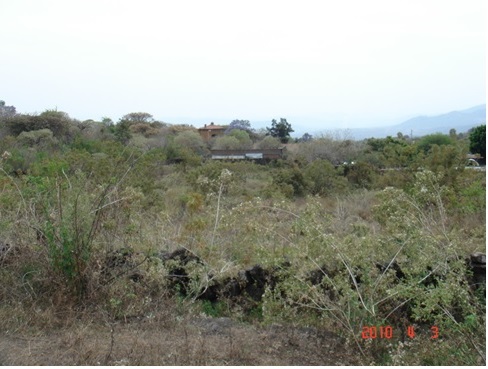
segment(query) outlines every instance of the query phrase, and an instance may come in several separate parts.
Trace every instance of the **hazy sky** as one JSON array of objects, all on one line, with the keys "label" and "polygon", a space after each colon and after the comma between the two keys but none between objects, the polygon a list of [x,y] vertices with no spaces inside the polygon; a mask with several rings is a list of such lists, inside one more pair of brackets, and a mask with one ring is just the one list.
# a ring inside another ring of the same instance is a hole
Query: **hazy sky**
[{"label": "hazy sky", "polygon": [[257,1],[173,0],[167,1],[131,0],[0,0],[0,99],[16,107],[19,113],[33,113],[56,108],[79,120],[109,117],[116,121],[126,113],[141,111],[150,113],[157,119],[168,122],[201,125],[211,120],[225,125],[235,118],[262,122],[285,117],[293,124],[310,126],[309,131],[396,123],[416,115],[434,115],[486,103],[486,0],[385,0]]}]

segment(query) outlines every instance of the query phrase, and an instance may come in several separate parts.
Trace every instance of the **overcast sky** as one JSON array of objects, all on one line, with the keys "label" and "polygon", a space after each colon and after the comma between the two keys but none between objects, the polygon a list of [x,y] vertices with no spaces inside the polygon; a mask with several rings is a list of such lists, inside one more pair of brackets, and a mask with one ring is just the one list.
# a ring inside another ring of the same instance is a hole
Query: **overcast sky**
[{"label": "overcast sky", "polygon": [[486,0],[387,0],[255,1],[173,0],[169,1],[129,0],[0,0],[0,100],[16,107],[19,113],[33,113],[56,108],[80,120],[109,117],[116,121],[126,113],[145,111],[161,121],[202,125],[210,120],[224,125],[235,119],[266,121],[283,117],[293,124],[310,126],[310,130],[394,124],[416,115],[434,115],[486,103]]}]

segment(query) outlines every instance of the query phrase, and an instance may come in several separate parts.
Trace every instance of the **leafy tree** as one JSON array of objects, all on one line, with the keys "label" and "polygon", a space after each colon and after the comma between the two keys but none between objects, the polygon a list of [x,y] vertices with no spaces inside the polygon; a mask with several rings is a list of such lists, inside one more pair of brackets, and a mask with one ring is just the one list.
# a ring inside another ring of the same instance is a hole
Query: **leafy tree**
[{"label": "leafy tree", "polygon": [[52,131],[55,137],[65,136],[70,133],[70,128],[74,128],[73,122],[67,114],[63,112],[54,110],[47,110],[39,115],[17,115],[10,117],[5,120],[5,124],[11,135],[17,136],[23,132],[35,131],[43,129],[48,129]]},{"label": "leafy tree", "polygon": [[221,150],[235,150],[240,148],[240,143],[238,139],[236,137],[232,136],[220,136],[222,137],[217,137],[213,146],[214,149]]},{"label": "leafy tree", "polygon": [[121,121],[126,121],[130,123],[130,124],[141,123],[150,123],[154,122],[153,116],[151,114],[144,112],[135,112],[124,115],[121,119]]},{"label": "leafy tree", "polygon": [[18,136],[21,132],[35,130],[45,128],[43,127],[37,128],[34,121],[34,117],[30,115],[19,114],[15,116],[9,117],[4,120],[4,125],[8,133],[13,136]]},{"label": "leafy tree", "polygon": [[390,143],[384,147],[382,154],[384,160],[383,161],[384,164],[389,167],[409,167],[417,162],[417,161],[421,156],[413,145]]},{"label": "leafy tree", "polygon": [[108,117],[102,117],[101,123],[102,123],[107,126],[109,127],[114,125],[114,123],[112,119]]},{"label": "leafy tree", "polygon": [[262,149],[273,149],[278,148],[282,145],[279,139],[275,137],[269,136],[267,136],[257,143],[257,148]]},{"label": "leafy tree", "polygon": [[450,136],[439,133],[437,133],[428,135],[422,137],[418,143],[418,148],[425,153],[428,153],[433,146],[434,145],[442,146],[443,145],[450,145],[455,144],[453,140]]},{"label": "leafy tree", "polygon": [[480,125],[472,130],[469,137],[470,139],[470,147],[469,145],[470,151],[474,154],[479,154],[484,157],[486,157],[486,125]]},{"label": "leafy tree", "polygon": [[396,138],[389,136],[385,138],[371,138],[366,141],[367,146],[365,149],[365,153],[362,157],[363,160],[377,167],[408,167],[416,161],[418,155],[417,148],[406,141],[404,136],[399,132]]},{"label": "leafy tree", "polygon": [[115,127],[114,130],[114,134],[117,140],[118,141],[124,144],[126,144],[132,137],[132,135],[130,129],[130,124],[128,121],[122,120],[124,121],[120,121]]},{"label": "leafy tree", "polygon": [[1,100],[0,101],[0,118],[7,118],[16,115],[16,108],[13,106],[7,106],[5,105],[5,101]]},{"label": "leafy tree", "polygon": [[252,147],[252,142],[250,137],[247,131],[239,130],[240,129],[235,129],[228,135],[216,138],[215,142],[213,146],[214,149],[229,149],[233,150],[238,149],[247,149]]},{"label": "leafy tree", "polygon": [[313,136],[308,133],[306,133],[297,141],[302,142],[308,142],[313,140]]},{"label": "leafy tree", "polygon": [[[371,138],[367,140],[367,143],[371,150],[380,152],[384,150],[386,146],[393,145],[395,145],[406,146],[406,145],[405,141],[400,138],[394,138],[392,136],[388,136],[385,138]],[[397,136],[398,137],[398,133]]]},{"label": "leafy tree", "polygon": [[41,128],[46,128],[50,129],[53,133],[55,137],[63,137],[67,139],[71,139],[74,138],[75,134],[74,132],[78,130],[75,124],[78,121],[71,119],[67,113],[61,111],[53,110],[46,110],[38,116],[39,123],[41,126]]},{"label": "leafy tree", "polygon": [[247,131],[245,132],[251,133],[254,131],[251,127],[249,120],[238,120],[236,119],[231,122],[225,132],[225,134],[229,134],[233,131],[236,130]]},{"label": "leafy tree", "polygon": [[148,113],[142,112],[134,112],[125,115],[119,120],[118,125],[120,125],[120,129],[119,136],[123,136],[125,141],[127,138],[127,134],[125,131],[127,127],[129,129],[131,134],[139,134],[148,137],[154,136],[160,133],[160,129],[165,125],[161,122],[155,121],[152,115]]},{"label": "leafy tree", "polygon": [[144,135],[145,137],[149,137],[157,135],[159,133],[159,129],[155,128],[151,125],[146,123],[138,123],[130,126],[130,130],[132,133]]},{"label": "leafy tree", "polygon": [[235,129],[237,130],[233,130],[230,134],[231,137],[235,137],[238,140],[239,144],[239,148],[245,149],[250,148],[251,148],[252,144],[252,141],[248,132],[246,131]]},{"label": "leafy tree", "polygon": [[174,139],[174,143],[181,147],[187,148],[194,153],[198,155],[203,155],[207,153],[206,145],[201,136],[197,132],[191,131],[183,131],[178,134]]},{"label": "leafy tree", "polygon": [[292,128],[291,124],[287,122],[288,121],[284,118],[280,118],[280,122],[278,122],[274,119],[272,120],[272,124],[271,128],[266,128],[270,136],[279,138],[282,143],[286,143],[289,141],[290,137],[290,133],[295,131]]},{"label": "leafy tree", "polygon": [[466,159],[466,152],[462,146],[448,145],[434,145],[429,152],[421,162],[423,167],[429,169],[438,176],[438,181],[444,185],[452,186],[456,181],[458,176],[462,174]]}]

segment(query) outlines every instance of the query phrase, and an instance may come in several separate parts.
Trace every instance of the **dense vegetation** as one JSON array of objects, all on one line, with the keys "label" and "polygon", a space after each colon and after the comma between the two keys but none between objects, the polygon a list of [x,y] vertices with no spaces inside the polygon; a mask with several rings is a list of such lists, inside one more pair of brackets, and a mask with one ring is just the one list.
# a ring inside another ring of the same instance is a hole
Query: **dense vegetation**
[{"label": "dense vegetation", "polygon": [[[319,327],[338,333],[357,349],[365,363],[387,364],[456,365],[484,363],[485,341],[485,286],[474,284],[467,259],[474,252],[485,252],[486,173],[465,168],[471,138],[480,136],[481,128],[465,134],[373,138],[359,142],[342,136],[306,137],[288,145],[285,159],[261,164],[246,161],[219,162],[208,159],[209,148],[277,147],[287,140],[291,127],[276,137],[252,130],[248,121],[234,121],[225,136],[206,143],[192,126],[159,123],[148,113],[128,113],[116,125],[109,118],[79,122],[62,112],[50,110],[38,115],[18,114],[3,103],[0,116],[0,206],[0,329],[15,331],[42,324],[45,310],[60,312],[70,309],[98,314],[112,321],[150,315],[167,306],[164,301],[175,300],[213,316],[225,316],[255,324],[275,323]],[[256,265],[273,272],[273,282],[265,286],[262,297],[239,303],[223,296],[213,301],[202,299],[203,291]],[[171,283],[171,269],[161,256],[182,248],[197,256],[199,262],[187,266],[188,279],[183,290],[175,291]],[[389,326],[400,332],[413,325],[421,335],[414,340],[395,332],[395,340],[361,339],[362,326]],[[429,327],[438,326],[441,339],[431,341]]]}]

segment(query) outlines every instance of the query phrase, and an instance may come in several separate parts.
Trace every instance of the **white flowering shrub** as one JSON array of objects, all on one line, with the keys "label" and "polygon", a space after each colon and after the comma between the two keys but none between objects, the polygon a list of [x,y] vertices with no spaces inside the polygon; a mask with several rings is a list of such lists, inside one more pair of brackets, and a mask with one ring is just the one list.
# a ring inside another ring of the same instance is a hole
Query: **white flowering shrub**
[{"label": "white flowering shrub", "polygon": [[[388,188],[378,194],[379,204],[373,209],[381,231],[376,235],[369,232],[339,237],[330,231],[331,218],[318,203],[310,199],[305,207],[298,211],[285,202],[270,207],[260,201],[244,204],[238,209],[243,219],[256,219],[250,224],[241,220],[241,229],[245,223],[246,231],[235,233],[236,239],[244,239],[257,260],[276,263],[280,260],[290,260],[290,266],[282,269],[279,283],[273,288],[269,288],[264,296],[263,315],[269,321],[289,320],[293,322],[317,319],[327,322],[356,340],[362,326],[390,324],[398,327],[416,323],[434,325],[453,337],[462,332],[462,337],[472,337],[484,323],[483,306],[468,283],[468,273],[462,239],[456,229],[449,226],[444,201],[450,192],[439,184],[439,178],[433,172],[420,172],[410,192]],[[483,341],[477,340],[473,345],[477,347]],[[359,347],[365,343],[358,340]]]}]

